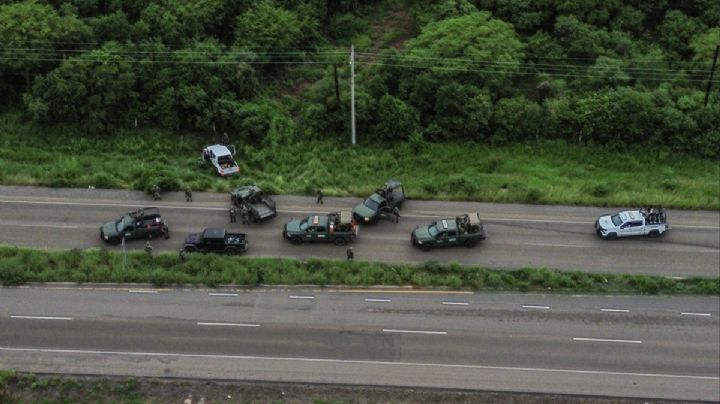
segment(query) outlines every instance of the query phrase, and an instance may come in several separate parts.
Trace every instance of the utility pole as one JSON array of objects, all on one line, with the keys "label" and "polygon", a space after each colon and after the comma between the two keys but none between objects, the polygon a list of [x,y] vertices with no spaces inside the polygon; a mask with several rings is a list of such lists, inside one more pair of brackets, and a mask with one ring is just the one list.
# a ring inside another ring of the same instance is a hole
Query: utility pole
[{"label": "utility pole", "polygon": [[356,139],[355,116],[355,102],[354,95],[355,97],[354,80],[354,45],[351,45],[350,54],[350,61],[351,75],[350,73],[351,81],[351,95],[350,99],[351,103],[351,131],[352,145],[356,145]]},{"label": "utility pole", "polygon": [[707,85],[705,97],[704,102],[704,106],[707,107],[712,81],[714,76],[714,72],[718,57],[718,54],[720,50],[720,44],[718,45],[717,45],[715,50],[714,55],[712,66],[710,72],[710,76]]}]

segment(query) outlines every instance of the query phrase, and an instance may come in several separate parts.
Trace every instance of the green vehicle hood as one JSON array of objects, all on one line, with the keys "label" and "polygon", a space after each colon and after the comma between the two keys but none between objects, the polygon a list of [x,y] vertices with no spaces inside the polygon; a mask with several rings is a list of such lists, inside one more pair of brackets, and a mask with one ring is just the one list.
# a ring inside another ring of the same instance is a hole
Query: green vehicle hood
[{"label": "green vehicle hood", "polygon": [[103,234],[108,236],[109,237],[113,237],[118,235],[119,233],[117,232],[116,223],[115,221],[111,221],[106,223],[101,226]]},{"label": "green vehicle hood", "polygon": [[376,211],[372,210],[366,206],[362,203],[360,203],[352,210],[358,215],[364,217],[373,217],[376,215]]},{"label": "green vehicle hood", "polygon": [[434,239],[430,236],[429,229],[428,231],[429,226],[423,226],[416,228],[414,231],[415,238],[418,240],[425,241]]},{"label": "green vehicle hood", "polygon": [[301,220],[292,220],[285,225],[285,228],[288,233],[297,233],[301,232],[300,227]]}]

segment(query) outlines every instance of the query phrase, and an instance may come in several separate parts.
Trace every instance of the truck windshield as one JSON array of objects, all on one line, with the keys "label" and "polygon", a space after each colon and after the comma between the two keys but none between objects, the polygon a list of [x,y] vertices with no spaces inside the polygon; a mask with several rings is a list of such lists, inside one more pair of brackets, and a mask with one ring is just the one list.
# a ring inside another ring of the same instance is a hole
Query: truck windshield
[{"label": "truck windshield", "polygon": [[431,237],[435,237],[439,233],[439,229],[436,227],[436,223],[434,223],[428,227],[428,231]]},{"label": "truck windshield", "polygon": [[305,231],[306,231],[309,225],[308,224],[308,220],[307,218],[303,220],[302,220],[299,226],[300,230]]},{"label": "truck windshield", "polygon": [[363,202],[364,206],[365,206],[374,211],[377,211],[379,204],[378,202],[371,199],[372,198],[368,198]]},{"label": "truck windshield", "polygon": [[125,228],[126,228],[133,223],[133,219],[128,215],[126,215],[116,222],[116,228],[117,232],[123,232]]},{"label": "truck windshield", "polygon": [[619,226],[623,223],[621,218],[619,214],[615,214],[617,215],[613,215],[611,218],[612,221],[615,226]]}]

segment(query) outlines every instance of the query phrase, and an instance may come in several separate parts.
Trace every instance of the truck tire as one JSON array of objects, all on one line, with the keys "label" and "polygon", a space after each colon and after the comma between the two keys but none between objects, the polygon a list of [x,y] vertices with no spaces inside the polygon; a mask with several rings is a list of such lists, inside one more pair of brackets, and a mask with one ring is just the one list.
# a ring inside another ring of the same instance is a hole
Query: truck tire
[{"label": "truck tire", "polygon": [[471,248],[475,246],[476,245],[476,241],[473,239],[468,239],[462,244],[467,248]]},{"label": "truck tire", "polygon": [[164,239],[166,239],[166,240],[170,238],[169,228],[165,227],[163,233]]},{"label": "truck tire", "polygon": [[649,237],[652,238],[656,238],[660,236],[660,232],[657,230],[651,230],[648,234]]},{"label": "truck tire", "polygon": [[183,250],[188,253],[195,253],[197,252],[197,248],[193,246],[186,246],[182,248],[184,249]]},{"label": "truck tire", "polygon": [[240,252],[239,251],[236,247],[227,247],[224,252],[225,252],[226,255],[236,255]]},{"label": "truck tire", "polygon": [[432,250],[432,246],[428,244],[423,244],[421,245],[420,246],[421,250],[427,252]]},{"label": "truck tire", "polygon": [[346,244],[347,242],[347,240],[346,239],[342,237],[339,237],[334,240],[335,245],[342,246]]},{"label": "truck tire", "polygon": [[303,244],[301,243],[303,242],[302,238],[301,238],[297,236],[292,236],[290,240],[292,244],[297,245]]},{"label": "truck tire", "polygon": [[607,240],[616,240],[618,238],[616,233],[608,233],[608,235],[604,238]]}]

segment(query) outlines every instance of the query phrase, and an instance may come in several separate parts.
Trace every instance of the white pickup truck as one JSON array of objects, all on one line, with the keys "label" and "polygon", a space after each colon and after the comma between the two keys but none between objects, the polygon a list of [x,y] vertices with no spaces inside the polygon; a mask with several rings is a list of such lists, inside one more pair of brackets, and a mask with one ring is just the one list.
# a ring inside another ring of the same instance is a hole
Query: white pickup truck
[{"label": "white pickup truck", "polygon": [[201,163],[210,162],[219,176],[226,176],[238,173],[239,172],[239,168],[233,157],[234,147],[218,144],[208,146],[203,149],[201,157]]},{"label": "white pickup truck", "polygon": [[598,235],[603,239],[612,240],[620,237],[641,236],[657,237],[666,232],[670,227],[667,222],[667,217],[664,210],[658,211],[639,209],[637,210],[622,211],[612,215],[608,215],[600,216],[595,223],[595,228]]}]

